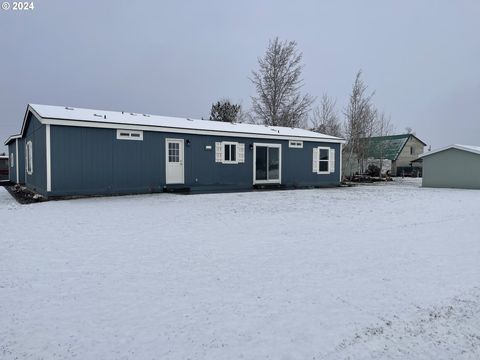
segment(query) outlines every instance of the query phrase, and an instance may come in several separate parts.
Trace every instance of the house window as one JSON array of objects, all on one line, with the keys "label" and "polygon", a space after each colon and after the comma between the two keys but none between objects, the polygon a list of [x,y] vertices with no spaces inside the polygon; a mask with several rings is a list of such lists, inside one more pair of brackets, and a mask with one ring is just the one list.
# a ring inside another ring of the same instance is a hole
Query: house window
[{"label": "house window", "polygon": [[14,155],[12,152],[10,155],[10,164],[11,168],[13,168],[15,163],[14,160]]},{"label": "house window", "polygon": [[319,174],[329,174],[335,172],[335,149],[327,147],[317,147],[313,149],[313,172]]},{"label": "house window", "polygon": [[236,150],[237,146],[236,143],[224,143],[224,163],[237,163],[236,156]]},{"label": "house window", "polygon": [[179,163],[180,161],[180,143],[176,142],[169,142],[168,145],[168,161],[171,163]]},{"label": "house window", "polygon": [[119,130],[121,129],[117,130],[117,139],[120,140],[133,140],[142,141],[143,139],[143,131],[123,130]]},{"label": "house window", "polygon": [[329,171],[329,149],[327,148],[319,148],[319,173],[328,173]]},{"label": "house window", "polygon": [[244,163],[245,159],[245,144],[241,143],[233,142],[215,142],[215,161],[225,164],[233,164]]},{"label": "house window", "polygon": [[26,143],[26,165],[27,174],[31,175],[32,173],[33,175],[33,148],[31,140]]},{"label": "house window", "polygon": [[290,140],[289,143],[289,147],[292,148],[303,148],[303,141],[298,141]]},{"label": "house window", "polygon": [[411,146],[410,149],[410,155],[415,155],[415,147]]}]

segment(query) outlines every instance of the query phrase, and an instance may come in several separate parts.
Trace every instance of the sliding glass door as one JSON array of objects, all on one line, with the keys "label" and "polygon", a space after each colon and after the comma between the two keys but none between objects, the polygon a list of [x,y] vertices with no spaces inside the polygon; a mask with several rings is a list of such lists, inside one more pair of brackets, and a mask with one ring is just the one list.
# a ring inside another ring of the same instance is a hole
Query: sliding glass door
[{"label": "sliding glass door", "polygon": [[269,183],[281,183],[281,144],[254,144],[254,184]]}]

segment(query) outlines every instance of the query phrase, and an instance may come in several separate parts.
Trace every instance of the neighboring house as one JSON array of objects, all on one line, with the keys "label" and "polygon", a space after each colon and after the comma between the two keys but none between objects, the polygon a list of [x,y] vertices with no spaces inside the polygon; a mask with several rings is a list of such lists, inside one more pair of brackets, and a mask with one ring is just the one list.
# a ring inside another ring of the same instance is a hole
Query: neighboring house
[{"label": "neighboring house", "polygon": [[369,163],[374,162],[372,163],[378,162],[382,159],[388,163],[390,168],[384,169],[384,171],[389,170],[392,176],[413,175],[417,176],[422,174],[422,163],[414,162],[424,151],[425,143],[412,134],[400,134],[402,135],[397,135],[377,137],[372,137],[368,139],[368,146],[367,155],[369,159]]},{"label": "neighboring house", "polygon": [[236,191],[268,186],[295,187],[339,186],[341,179],[341,152],[343,139],[301,129],[165,117],[150,115],[42,105],[28,105],[24,118],[21,133],[6,140],[11,158],[10,179],[47,197],[63,196],[143,193],[179,189],[193,191]]},{"label": "neighboring house", "polygon": [[10,180],[9,179],[9,157],[6,155],[0,155],[0,181]]},{"label": "neighboring house", "polygon": [[480,189],[480,146],[452,145],[447,147],[426,153],[421,156],[423,164],[423,171],[422,186],[427,187],[440,187],[474,189]]}]

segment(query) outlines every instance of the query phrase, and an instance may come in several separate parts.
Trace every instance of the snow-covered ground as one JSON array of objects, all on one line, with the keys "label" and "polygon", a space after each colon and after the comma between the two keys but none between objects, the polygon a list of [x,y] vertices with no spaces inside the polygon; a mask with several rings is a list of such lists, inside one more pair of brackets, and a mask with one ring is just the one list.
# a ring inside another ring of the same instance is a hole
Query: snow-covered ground
[{"label": "snow-covered ground", "polygon": [[398,359],[480,359],[480,191],[420,188],[417,180],[400,180],[396,183],[348,188],[180,196],[165,194],[87,199],[18,205],[5,190],[0,189],[0,359]]}]

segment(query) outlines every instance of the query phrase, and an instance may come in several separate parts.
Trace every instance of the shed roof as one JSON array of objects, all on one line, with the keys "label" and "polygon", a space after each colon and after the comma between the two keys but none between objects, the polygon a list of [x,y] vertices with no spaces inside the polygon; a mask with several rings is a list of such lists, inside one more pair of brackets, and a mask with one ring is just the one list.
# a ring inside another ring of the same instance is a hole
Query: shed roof
[{"label": "shed roof", "polygon": [[367,153],[368,157],[377,158],[375,159],[381,158],[389,160],[397,160],[397,159],[408,140],[412,137],[416,139],[420,142],[425,146],[426,144],[422,141],[412,134],[402,134],[398,135],[384,136],[376,137],[372,137],[368,138],[369,143]]},{"label": "shed roof", "polygon": [[[174,132],[200,133],[221,135],[262,137],[266,138],[297,139],[303,139],[309,141],[345,142],[340,138],[303,129],[275,126],[270,126],[240,123],[234,123],[195,119],[171,117],[118,111],[110,111],[47,105],[29,104],[24,121],[24,126],[29,110],[36,114],[41,122],[46,124],[69,125],[94,127],[94,126],[118,128],[135,128],[149,130],[161,127],[161,131]],[[6,140],[7,144],[20,135],[15,135]],[[23,125],[22,134],[24,129]]]},{"label": "shed roof", "polygon": [[454,144],[425,153],[420,156],[420,158],[423,158],[444,151],[451,149],[455,149],[463,151],[470,152],[476,154],[480,154],[480,146],[475,146],[456,144]]}]

